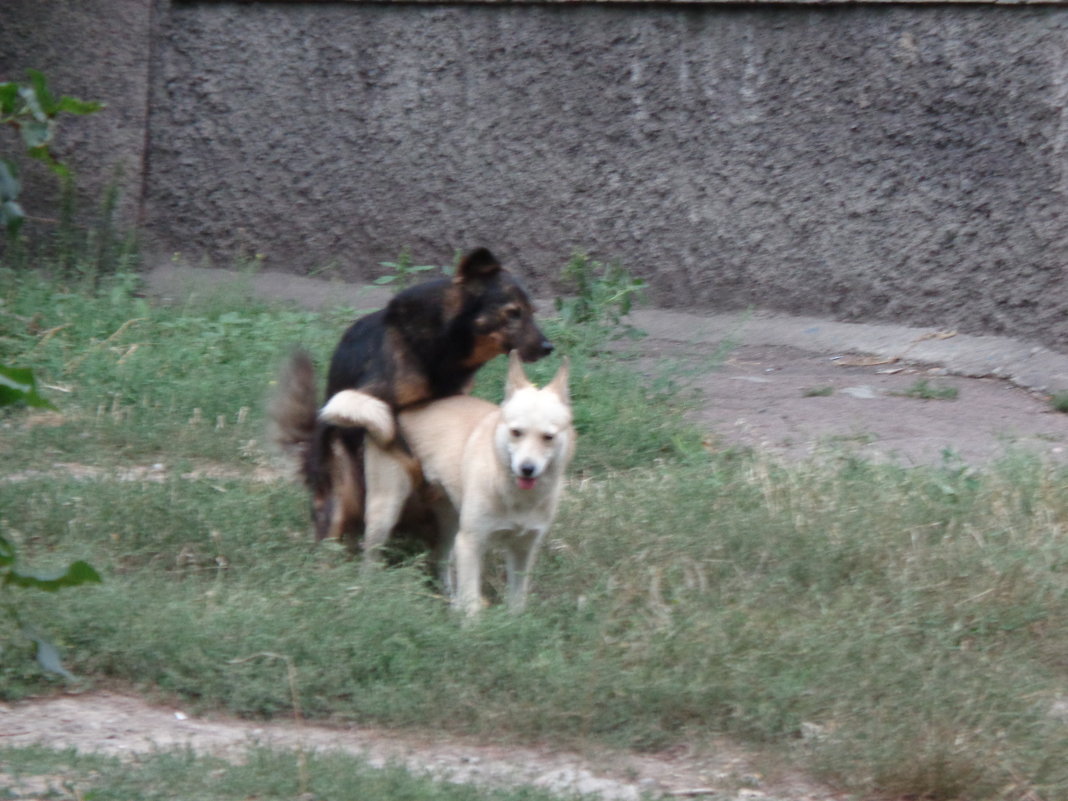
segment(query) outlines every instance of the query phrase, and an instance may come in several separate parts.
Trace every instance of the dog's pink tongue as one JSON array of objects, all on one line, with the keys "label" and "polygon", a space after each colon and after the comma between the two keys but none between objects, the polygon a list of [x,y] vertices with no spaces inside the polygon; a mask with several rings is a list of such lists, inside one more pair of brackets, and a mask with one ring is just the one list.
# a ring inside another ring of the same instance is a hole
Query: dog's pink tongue
[{"label": "dog's pink tongue", "polygon": [[517,484],[520,489],[528,490],[534,488],[536,483],[536,478],[521,477],[517,477]]}]

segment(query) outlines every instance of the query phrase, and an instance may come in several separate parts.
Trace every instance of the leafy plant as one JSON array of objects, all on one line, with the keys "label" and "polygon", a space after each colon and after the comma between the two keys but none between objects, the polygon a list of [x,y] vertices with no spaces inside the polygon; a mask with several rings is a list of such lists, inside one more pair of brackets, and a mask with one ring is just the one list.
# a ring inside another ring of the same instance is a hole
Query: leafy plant
[{"label": "leafy plant", "polygon": [[[37,70],[28,70],[29,83],[0,82],[0,124],[14,128],[19,133],[28,156],[43,163],[62,180],[70,180],[70,169],[56,158],[51,150],[57,129],[57,117],[64,113],[82,115],[93,113],[103,108],[103,103],[81,100],[64,95],[57,99],[50,90],[45,75]],[[16,236],[25,217],[18,199],[21,188],[17,166],[13,161],[0,158],[0,225],[4,226],[11,237]]]},{"label": "leafy plant", "polygon": [[1068,413],[1068,392],[1057,392],[1050,399],[1050,403],[1053,410],[1059,412]]},{"label": "leafy plant", "polygon": [[[94,568],[80,559],[59,570],[43,571],[22,568],[18,563],[17,550],[12,542],[0,533],[0,588],[4,589],[0,597],[9,616],[23,635],[37,644],[37,661],[43,669],[71,678],[71,674],[63,668],[56,648],[36,628],[22,620],[19,610],[10,597],[11,588],[36,589],[49,592],[90,582],[100,582],[101,578]],[[0,365],[0,407],[21,403],[40,408],[56,408],[39,394],[32,371],[24,368],[13,368]]]},{"label": "leafy plant", "polygon": [[374,284],[381,285],[396,284],[399,291],[414,285],[422,274],[437,271],[448,275],[449,269],[436,265],[415,265],[409,249],[404,247],[396,261],[390,261],[380,262],[380,266],[390,269],[390,273],[375,279]]},{"label": "leafy plant", "polygon": [[624,321],[646,286],[645,281],[632,275],[617,262],[604,263],[593,259],[583,252],[575,252],[560,275],[574,293],[556,299],[555,306],[559,316],[560,330],[553,333],[556,339],[568,350],[592,354],[601,350],[607,342],[625,338],[637,339],[645,334]]}]

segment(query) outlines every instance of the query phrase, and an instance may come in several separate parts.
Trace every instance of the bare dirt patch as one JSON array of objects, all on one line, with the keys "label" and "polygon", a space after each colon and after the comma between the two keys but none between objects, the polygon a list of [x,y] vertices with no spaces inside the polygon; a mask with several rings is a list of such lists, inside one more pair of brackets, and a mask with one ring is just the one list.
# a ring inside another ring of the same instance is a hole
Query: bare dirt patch
[{"label": "bare dirt patch", "polygon": [[1044,394],[1025,389],[1003,378],[954,376],[944,366],[880,361],[863,355],[812,353],[786,346],[742,345],[733,350],[719,369],[695,377],[694,384],[703,394],[698,419],[709,429],[720,447],[740,445],[793,458],[844,452],[907,466],[957,460],[978,466],[1015,451],[1024,451],[1057,461],[1068,459],[1068,415],[1053,411]]}]

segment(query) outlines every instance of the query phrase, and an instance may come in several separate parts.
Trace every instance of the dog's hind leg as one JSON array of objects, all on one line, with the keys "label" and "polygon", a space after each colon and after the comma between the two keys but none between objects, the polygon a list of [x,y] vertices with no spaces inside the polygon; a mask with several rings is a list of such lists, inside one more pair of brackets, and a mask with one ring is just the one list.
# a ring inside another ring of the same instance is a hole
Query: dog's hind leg
[{"label": "dog's hind leg", "polygon": [[402,514],[404,507],[413,488],[413,481],[406,459],[380,447],[370,440],[364,446],[365,485],[366,489],[364,536],[363,541],[364,569],[369,570],[382,561],[382,551]]},{"label": "dog's hind leg", "polygon": [[316,522],[318,539],[335,539],[345,544],[350,552],[355,552],[363,538],[365,489],[364,484],[363,446],[361,442],[346,441],[343,437],[336,437],[330,442],[329,478],[316,493]]}]

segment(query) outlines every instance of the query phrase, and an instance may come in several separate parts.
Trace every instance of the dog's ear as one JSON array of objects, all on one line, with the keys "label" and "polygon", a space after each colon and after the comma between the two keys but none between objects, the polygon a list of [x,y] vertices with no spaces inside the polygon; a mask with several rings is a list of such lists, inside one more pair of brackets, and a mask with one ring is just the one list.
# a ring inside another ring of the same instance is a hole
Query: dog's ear
[{"label": "dog's ear", "polygon": [[501,271],[502,266],[493,254],[486,248],[479,248],[467,254],[460,262],[457,268],[454,281],[460,283],[477,282],[488,278]]},{"label": "dog's ear", "polygon": [[561,364],[553,378],[544,389],[554,392],[564,404],[570,404],[569,391],[569,358],[565,355],[562,360]]},{"label": "dog's ear", "polygon": [[521,360],[517,351],[513,350],[509,354],[509,366],[505,391],[505,400],[509,399],[518,390],[531,387],[532,385],[525,373]]}]

